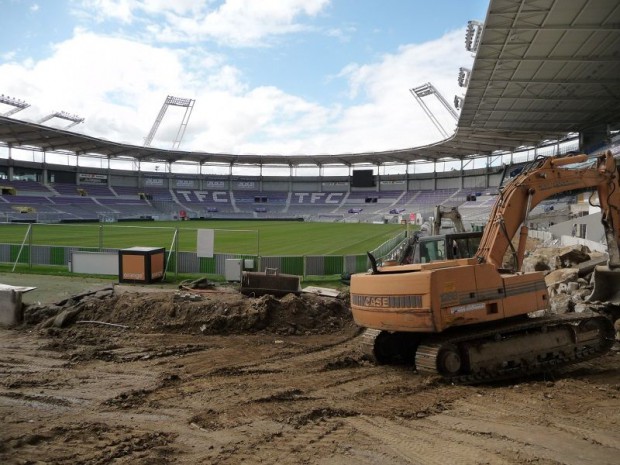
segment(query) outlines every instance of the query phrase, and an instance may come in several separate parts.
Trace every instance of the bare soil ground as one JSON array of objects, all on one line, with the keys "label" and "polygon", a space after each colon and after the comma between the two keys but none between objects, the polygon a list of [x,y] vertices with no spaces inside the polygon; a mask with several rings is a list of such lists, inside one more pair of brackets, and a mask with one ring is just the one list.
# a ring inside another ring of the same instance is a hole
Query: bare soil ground
[{"label": "bare soil ground", "polygon": [[[66,327],[51,326],[49,308],[33,306],[28,314],[30,324],[0,333],[0,463],[120,464],[274,463],[285,464],[534,464],[545,465],[617,464],[620,451],[620,356],[617,352],[556,374],[492,385],[454,386],[435,378],[418,375],[409,368],[376,366],[364,360],[357,348],[359,332],[351,320],[345,301],[309,296],[247,298],[224,289],[195,296],[172,289],[153,288],[156,293],[118,287],[111,293],[73,304],[81,309]],[[128,327],[82,323],[76,321],[103,321]],[[46,297],[41,292],[32,303]]]}]

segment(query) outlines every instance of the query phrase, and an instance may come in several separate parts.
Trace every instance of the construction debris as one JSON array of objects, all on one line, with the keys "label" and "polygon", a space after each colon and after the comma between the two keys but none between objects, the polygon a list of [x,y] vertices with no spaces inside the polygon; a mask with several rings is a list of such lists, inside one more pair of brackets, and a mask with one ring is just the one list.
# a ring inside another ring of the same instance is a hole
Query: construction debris
[{"label": "construction debris", "polygon": [[257,297],[265,295],[273,295],[279,297],[285,296],[290,293],[297,294],[301,293],[300,282],[300,277],[296,275],[282,274],[276,269],[267,268],[264,272],[243,272],[241,282],[241,292],[245,295]]},{"label": "construction debris", "polygon": [[[523,270],[536,271],[542,271],[546,273],[545,280],[548,290],[550,301],[549,313],[556,314],[575,312],[595,311],[607,316],[615,322],[617,330],[616,340],[620,341],[620,303],[614,295],[608,296],[602,301],[598,300],[603,293],[594,291],[594,270],[607,260],[606,255],[596,252],[591,252],[587,247],[579,245],[559,248],[555,247],[540,247],[534,250],[524,261]],[[617,289],[617,283],[603,284],[603,288]],[[601,279],[599,275],[599,288]]]},{"label": "construction debris", "polygon": [[42,328],[66,328],[76,324],[87,324],[127,328],[140,332],[158,331],[211,334],[239,334],[263,331],[279,334],[323,334],[341,330],[353,324],[346,300],[309,293],[298,295],[288,293],[280,298],[267,294],[260,297],[250,297],[242,294],[230,286],[227,292],[215,293],[207,289],[148,292],[128,292],[125,287],[119,293],[112,288],[84,293],[50,305],[33,305],[25,308],[25,323]]},{"label": "construction debris", "polygon": [[307,286],[301,291],[305,293],[310,293],[321,296],[325,297],[329,297],[338,298],[341,292],[335,289],[313,286]]}]

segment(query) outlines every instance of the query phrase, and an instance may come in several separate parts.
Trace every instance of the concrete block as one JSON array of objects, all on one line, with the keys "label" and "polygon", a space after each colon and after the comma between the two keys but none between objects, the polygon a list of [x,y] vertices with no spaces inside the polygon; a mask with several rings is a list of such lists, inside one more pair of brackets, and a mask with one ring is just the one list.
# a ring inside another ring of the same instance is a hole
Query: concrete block
[{"label": "concrete block", "polygon": [[8,327],[17,325],[21,323],[23,319],[22,293],[13,289],[2,289],[0,292],[0,326]]},{"label": "concrete block", "polygon": [[0,283],[0,326],[8,327],[20,324],[23,320],[22,294],[36,289],[36,287],[18,286],[14,286]]}]

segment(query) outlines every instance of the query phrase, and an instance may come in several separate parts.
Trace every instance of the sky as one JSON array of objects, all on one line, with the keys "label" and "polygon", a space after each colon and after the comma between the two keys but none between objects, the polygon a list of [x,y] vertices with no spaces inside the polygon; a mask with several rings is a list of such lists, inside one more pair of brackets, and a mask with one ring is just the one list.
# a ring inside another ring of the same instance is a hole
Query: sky
[{"label": "sky", "polygon": [[[471,68],[474,59],[464,46],[467,20],[485,20],[488,0],[222,0],[0,0],[0,94],[25,101],[32,106],[13,115],[17,119],[36,122],[58,110],[84,118],[84,122],[69,129],[90,136],[142,146],[168,95],[195,100],[179,150],[235,154],[339,154],[400,149],[434,143],[443,138],[411,94],[410,89],[431,81],[449,103],[466,92],[456,83],[460,67]],[[150,146],[172,148],[187,108],[169,106]],[[457,123],[434,97],[425,97],[425,101],[449,133]],[[43,124],[63,129],[72,123],[55,117]],[[0,115],[13,108],[0,103]]]}]

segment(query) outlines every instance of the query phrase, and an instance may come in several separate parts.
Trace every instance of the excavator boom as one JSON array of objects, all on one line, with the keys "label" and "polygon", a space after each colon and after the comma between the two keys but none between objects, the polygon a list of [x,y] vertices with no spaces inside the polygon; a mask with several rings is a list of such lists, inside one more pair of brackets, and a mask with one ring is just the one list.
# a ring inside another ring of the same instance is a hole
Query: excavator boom
[{"label": "excavator boom", "polygon": [[[534,166],[522,172],[502,190],[489,216],[489,222],[485,228],[476,258],[481,263],[490,263],[501,269],[503,265],[502,260],[520,226],[524,223],[531,210],[542,201],[556,194],[569,191],[590,188],[597,188],[602,211],[609,251],[611,268],[620,266],[620,254],[618,248],[618,226],[620,226],[620,189],[618,183],[618,171],[612,154],[608,152],[597,158],[595,167],[566,168],[567,165],[587,162],[587,155],[544,158]],[[516,271],[522,264],[524,247],[519,243],[517,261]],[[526,234],[522,234],[519,240],[525,240]]]}]

